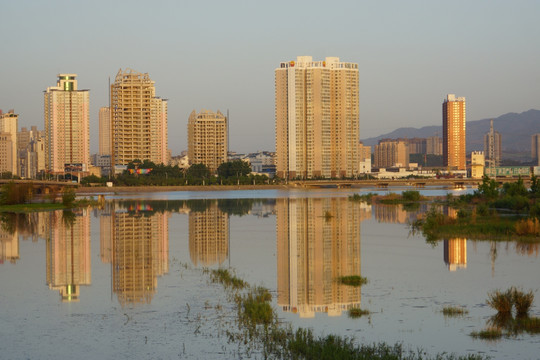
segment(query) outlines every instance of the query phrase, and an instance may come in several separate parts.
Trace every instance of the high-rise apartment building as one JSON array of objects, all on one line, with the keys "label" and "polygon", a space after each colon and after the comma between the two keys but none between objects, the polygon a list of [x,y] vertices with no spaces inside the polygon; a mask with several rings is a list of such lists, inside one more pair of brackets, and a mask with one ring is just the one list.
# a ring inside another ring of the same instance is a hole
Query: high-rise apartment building
[{"label": "high-rise apartment building", "polygon": [[74,166],[85,172],[90,164],[89,110],[89,90],[78,90],[77,74],[59,74],[56,86],[47,88],[44,92],[45,147],[45,159],[47,171],[54,173],[64,173],[66,168]]},{"label": "high-rise apartment building", "polygon": [[531,140],[531,155],[533,162],[540,166],[540,133],[532,135]]},{"label": "high-rise apartment building", "polygon": [[111,126],[110,107],[101,107],[99,110],[99,155],[111,155],[111,147],[112,143],[111,134]]},{"label": "high-rise apartment building", "polygon": [[443,154],[442,145],[442,138],[438,136],[431,136],[426,139],[426,154],[431,155],[429,154],[436,155],[441,155]]},{"label": "high-rise apartment building", "polygon": [[444,166],[450,169],[462,170],[466,170],[466,102],[465,97],[457,97],[453,94],[448,94],[446,99],[443,102],[443,156]]},{"label": "high-rise apartment building", "polygon": [[385,140],[380,140],[379,144],[375,145],[374,160],[375,164],[373,165],[378,168],[399,167],[407,168],[409,165],[409,145],[407,141]]},{"label": "high-rise apartment building", "polygon": [[207,166],[212,173],[216,172],[218,168],[222,163],[227,162],[228,142],[228,119],[219,111],[216,113],[206,110],[202,110],[199,114],[194,111],[190,115],[188,122],[188,156],[190,164],[197,164],[201,163]]},{"label": "high-rise apartment building", "polygon": [[341,62],[338,57],[328,57],[323,61],[313,61],[311,56],[299,56],[296,61],[282,62],[275,72],[276,159],[277,176],[282,178],[351,177],[358,175],[359,107],[359,83],[358,64]]},{"label": "high-rise apartment building", "polygon": [[168,132],[167,123],[167,100],[156,97],[154,83],[147,73],[140,73],[130,69],[123,71],[119,69],[114,82],[111,86],[111,115],[112,141],[111,148],[113,165],[125,165],[136,159],[143,161],[148,160],[158,164],[168,164],[167,152],[168,146],[167,136]]},{"label": "high-rise apartment building", "polygon": [[502,137],[500,133],[494,130],[493,125],[493,120],[491,120],[490,131],[484,135],[484,152],[487,162],[491,165],[496,166],[500,166],[501,162],[502,154]]},{"label": "high-rise apartment building", "polygon": [[[3,148],[4,150],[0,155],[5,161],[4,166],[0,165],[3,169],[3,171],[8,171],[12,173],[12,175],[18,175],[17,166],[17,142],[18,120],[18,114],[14,114],[14,110],[11,110],[6,113],[0,112],[0,134],[4,134],[2,142],[6,142],[0,149],[1,152]],[[8,160],[7,148],[9,147],[11,148]],[[9,137],[5,136],[9,133]],[[10,144],[7,144],[8,140]]]}]

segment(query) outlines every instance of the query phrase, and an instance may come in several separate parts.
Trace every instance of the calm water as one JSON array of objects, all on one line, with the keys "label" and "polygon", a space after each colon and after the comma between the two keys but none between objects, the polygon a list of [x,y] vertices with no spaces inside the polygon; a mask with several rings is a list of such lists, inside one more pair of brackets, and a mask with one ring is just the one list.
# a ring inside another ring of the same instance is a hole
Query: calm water
[{"label": "calm water", "polygon": [[[224,331],[233,324],[235,312],[220,285],[212,284],[201,270],[206,267],[230,267],[249,282],[270,288],[279,317],[295,326],[310,327],[320,334],[334,333],[353,337],[364,342],[400,342],[413,349],[422,348],[429,352],[483,353],[498,359],[538,359],[540,336],[521,335],[492,342],[471,339],[470,332],[482,330],[494,311],[485,305],[488,291],[516,286],[537,291],[540,287],[539,245],[519,246],[512,243],[450,239],[429,245],[421,236],[410,234],[407,224],[423,207],[414,212],[406,212],[399,206],[366,205],[347,201],[352,190],[284,191],[255,191],[153,193],[110,197],[105,208],[65,214],[60,211],[33,214],[29,216],[4,215],[4,224],[0,232],[0,354],[2,359],[97,358],[231,358],[245,356],[245,347],[227,341]],[[338,285],[335,278],[350,274],[362,274],[370,282],[359,289]],[[444,305],[464,306],[469,312],[465,317],[445,318],[440,311]],[[371,310],[370,316],[352,320],[346,315],[350,306]],[[540,316],[539,293],[530,314]],[[444,195],[446,190],[437,188],[426,193]]]}]

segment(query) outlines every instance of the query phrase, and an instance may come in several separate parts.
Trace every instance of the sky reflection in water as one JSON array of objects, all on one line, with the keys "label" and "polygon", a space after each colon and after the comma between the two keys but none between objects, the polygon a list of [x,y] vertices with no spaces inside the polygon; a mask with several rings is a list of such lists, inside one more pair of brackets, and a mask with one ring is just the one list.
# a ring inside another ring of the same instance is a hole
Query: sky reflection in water
[{"label": "sky reflection in water", "polygon": [[[167,193],[137,194],[138,200],[118,200],[108,203],[104,209],[80,210],[73,213],[58,211],[25,215],[3,215],[0,256],[1,302],[4,310],[1,315],[0,350],[9,358],[97,357],[195,357],[218,358],[235,356],[236,346],[227,342],[217,329],[228,326],[231,320],[215,309],[219,305],[233,311],[218,286],[208,285],[206,277],[192,268],[229,266],[250,283],[263,285],[271,290],[280,317],[296,326],[310,327],[322,334],[335,333],[354,337],[365,342],[383,341],[421,347],[430,352],[484,352],[496,358],[534,358],[540,339],[529,334],[490,343],[472,339],[468,333],[485,328],[486,320],[495,312],[485,305],[488,291],[516,286],[537,291],[539,284],[538,244],[519,245],[513,243],[449,239],[428,245],[421,236],[410,234],[407,223],[427,207],[422,205],[416,212],[405,212],[401,206],[359,204],[346,199],[351,191],[328,191],[292,192],[288,198],[283,191],[265,190],[260,192]],[[370,282],[360,289],[338,284],[335,278],[351,274],[366,276]],[[440,312],[444,305],[465,306],[470,314],[460,318],[445,318]],[[370,316],[350,320],[346,311],[353,306],[372,311]],[[532,308],[532,315],[539,315],[538,298]],[[273,198],[255,199],[270,193]],[[176,200],[157,201],[167,196]]]}]

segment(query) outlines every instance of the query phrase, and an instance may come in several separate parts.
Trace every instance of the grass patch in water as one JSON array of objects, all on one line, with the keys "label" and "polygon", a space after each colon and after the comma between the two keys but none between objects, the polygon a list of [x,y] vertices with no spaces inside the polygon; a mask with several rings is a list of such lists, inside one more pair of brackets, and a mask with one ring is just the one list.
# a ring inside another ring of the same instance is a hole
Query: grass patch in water
[{"label": "grass patch in water", "polygon": [[348,310],[348,316],[351,318],[359,318],[363,316],[371,314],[369,310],[367,310],[359,308],[352,308]]},{"label": "grass patch in water", "polygon": [[351,275],[347,276],[342,276],[338,278],[338,282],[344,285],[353,286],[358,287],[356,286],[361,286],[368,283],[366,282],[368,282],[367,278],[357,275]]},{"label": "grass patch in water", "polygon": [[452,317],[463,316],[463,315],[468,314],[468,310],[462,307],[452,306],[444,306],[442,310],[443,315],[448,317]]},{"label": "grass patch in water", "polygon": [[274,319],[275,315],[270,303],[272,297],[268,290],[262,287],[256,287],[256,288],[244,295],[238,295],[236,301],[239,306],[240,316],[243,320],[253,325],[260,324],[269,325]]},{"label": "grass patch in water", "polygon": [[245,288],[247,284],[241,279],[232,274],[228,269],[217,269],[215,270],[211,270],[211,278],[213,282],[217,282],[222,284],[226,287],[230,287],[234,289],[240,289]]},{"label": "grass patch in water", "polygon": [[489,327],[489,328],[479,331],[474,331],[469,335],[473,337],[473,338],[477,338],[485,340],[495,340],[500,339],[503,335],[502,331],[500,328],[494,327]]}]

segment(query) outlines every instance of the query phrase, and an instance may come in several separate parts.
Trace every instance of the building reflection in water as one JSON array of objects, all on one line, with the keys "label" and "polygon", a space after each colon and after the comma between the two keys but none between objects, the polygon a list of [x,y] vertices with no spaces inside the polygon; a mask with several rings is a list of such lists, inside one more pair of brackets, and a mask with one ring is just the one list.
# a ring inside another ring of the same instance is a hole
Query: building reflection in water
[{"label": "building reflection in water", "polygon": [[330,316],[340,316],[342,311],[354,307],[360,307],[361,291],[360,287],[352,287],[339,284],[337,280],[340,276],[353,275],[360,275],[360,223],[362,218],[366,217],[367,211],[360,204],[344,198],[331,198],[319,199],[311,198],[287,199],[283,198],[276,201],[277,223],[277,272],[278,304],[284,311],[298,313],[300,317],[314,317],[317,312],[326,313]]},{"label": "building reflection in water", "polygon": [[467,268],[467,239],[463,238],[456,238],[444,240],[444,262],[448,267],[449,271],[455,271],[458,269],[463,269]]},{"label": "building reflection in water", "polygon": [[191,260],[195,266],[199,265],[208,266],[216,264],[220,265],[228,258],[229,240],[229,215],[221,210],[218,205],[217,201],[213,201],[202,211],[191,210],[189,213],[189,248]]},{"label": "building reflection in water", "polygon": [[167,273],[169,264],[168,260],[169,244],[168,228],[169,212],[153,212],[151,208],[142,203],[138,203],[124,208],[111,209],[110,215],[103,213],[103,223],[107,223],[107,217],[110,216],[112,234],[110,244],[111,251],[108,255],[109,231],[101,232],[101,253],[102,261],[107,261],[109,257],[112,262],[112,290],[117,295],[119,303],[123,306],[130,304],[150,303],[157,289],[157,277]]},{"label": "building reflection in water", "polygon": [[5,228],[4,223],[0,228],[0,264],[2,264],[6,261],[15,264],[20,257],[19,250],[19,236],[18,232],[16,228],[11,231]]},{"label": "building reflection in water", "polygon": [[50,289],[59,291],[62,301],[66,302],[73,301],[79,301],[80,291],[80,285],[91,285],[91,259],[90,236],[90,213],[85,209],[75,212],[59,210],[49,213],[49,224],[46,239],[46,251],[47,283]]}]

